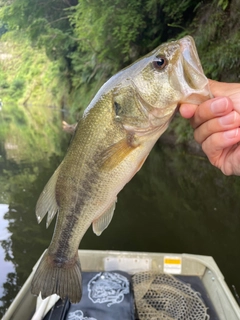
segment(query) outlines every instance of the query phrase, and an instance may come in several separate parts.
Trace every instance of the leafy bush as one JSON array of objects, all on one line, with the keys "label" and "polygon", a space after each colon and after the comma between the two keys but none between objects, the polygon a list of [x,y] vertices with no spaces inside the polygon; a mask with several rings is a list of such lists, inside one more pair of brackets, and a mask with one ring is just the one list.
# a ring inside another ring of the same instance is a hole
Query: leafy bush
[{"label": "leafy bush", "polygon": [[[113,0],[43,0],[39,3],[34,0],[17,0],[7,2],[0,10],[0,20],[8,24],[8,29],[21,30],[31,41],[32,45],[45,48],[46,53],[52,61],[57,62],[59,83],[68,83],[62,95],[70,94],[70,101],[74,112],[83,110],[100,87],[111,75],[150,51],[163,42],[189,34],[195,38],[200,58],[207,76],[221,81],[239,81],[240,75],[240,48],[239,44],[240,38],[240,4],[239,0],[215,0],[211,1],[193,0]],[[37,68],[28,74],[26,85],[30,85],[30,78],[38,77],[41,68]],[[11,88],[19,92],[24,89],[24,83],[12,83]],[[24,64],[30,64],[26,54]],[[56,97],[56,89],[51,90]],[[181,120],[176,122],[176,126],[180,125]]]},{"label": "leafy bush", "polygon": [[0,88],[2,89],[6,89],[10,87],[9,83],[5,80],[1,80],[0,83]]},{"label": "leafy bush", "polygon": [[25,84],[25,80],[21,78],[16,78],[18,79],[14,79],[11,85],[11,89],[14,91],[23,90]]}]

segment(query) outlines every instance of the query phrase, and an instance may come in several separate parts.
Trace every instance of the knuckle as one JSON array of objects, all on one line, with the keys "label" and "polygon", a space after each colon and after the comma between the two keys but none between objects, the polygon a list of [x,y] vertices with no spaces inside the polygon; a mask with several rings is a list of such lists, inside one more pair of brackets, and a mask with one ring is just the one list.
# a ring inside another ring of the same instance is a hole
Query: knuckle
[{"label": "knuckle", "polygon": [[202,149],[204,153],[208,156],[208,147],[206,139],[202,144]]},{"label": "knuckle", "polygon": [[210,135],[213,131],[213,125],[212,121],[207,121],[206,123],[205,121],[206,132]]},{"label": "knuckle", "polygon": [[240,114],[238,112],[234,111],[235,117],[235,121],[239,127],[240,124]]},{"label": "knuckle", "polygon": [[194,132],[194,138],[197,143],[201,144],[202,142],[201,135],[200,134],[200,130],[199,129],[195,129]]},{"label": "knuckle", "polygon": [[202,144],[202,149],[204,153],[205,153],[209,160],[211,164],[217,167],[218,165],[218,154],[217,149],[216,151],[212,145],[212,137],[207,138]]}]

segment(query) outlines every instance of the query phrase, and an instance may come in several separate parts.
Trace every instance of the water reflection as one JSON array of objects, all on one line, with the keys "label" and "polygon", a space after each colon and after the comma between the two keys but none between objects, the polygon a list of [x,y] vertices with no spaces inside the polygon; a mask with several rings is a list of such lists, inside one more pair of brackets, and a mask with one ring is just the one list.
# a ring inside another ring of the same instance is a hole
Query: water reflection
[{"label": "water reflection", "polygon": [[[1,271],[0,282],[1,291],[0,296],[0,315],[2,315],[12,300],[16,295],[29,274],[35,261],[38,259],[43,247],[47,246],[52,233],[52,228],[46,231],[44,225],[38,226],[34,212],[35,205],[41,190],[50,176],[62,159],[63,153],[66,149],[69,138],[62,130],[61,125],[61,112],[51,109],[42,107],[37,110],[29,109],[23,106],[9,106],[5,105],[1,113],[0,134],[0,201],[3,203],[8,203],[7,209],[0,218],[0,225],[7,229],[7,233],[5,232],[1,237],[0,247],[4,255],[0,256],[0,267]],[[6,268],[7,276],[2,273],[3,268]]]},{"label": "water reflection", "polygon": [[[0,285],[0,297],[2,297],[4,293],[3,284],[4,283],[6,282],[8,273],[9,274],[15,272],[14,264],[10,261],[6,261],[5,258],[6,255],[2,245],[1,247],[0,245],[0,258],[1,264]],[[4,216],[8,211],[8,205],[6,204],[0,204],[0,243],[3,243],[7,239],[9,238],[11,234],[9,232],[7,228],[8,226],[8,220],[4,220]],[[11,248],[8,253],[8,255],[12,256]]]},{"label": "water reflection", "polygon": [[[153,150],[142,169],[123,190],[118,197],[117,207],[113,219],[108,229],[104,231],[100,238],[94,235],[91,229],[86,234],[81,244],[81,248],[92,249],[108,249],[142,251],[150,251],[203,254],[213,256],[227,280],[230,287],[233,283],[240,293],[240,275],[238,271],[240,267],[239,246],[240,214],[240,203],[238,199],[240,188],[240,179],[236,177],[225,177],[216,169],[211,166],[205,158],[190,154],[182,147],[173,147],[159,143]],[[60,119],[49,132],[48,137],[49,141],[47,150],[45,142],[40,142],[36,145],[32,144],[27,146],[28,153],[19,153],[15,156],[9,156],[10,153],[3,148],[1,152],[0,165],[0,199],[4,199],[3,203],[8,203],[9,207],[4,207],[4,217],[0,216],[0,226],[4,223],[8,229],[1,244],[4,251],[4,257],[0,256],[1,271],[4,263],[8,263],[9,268],[7,278],[1,274],[0,283],[3,289],[0,299],[2,304],[0,313],[8,306],[19,290],[42,252],[49,244],[53,231],[54,221],[47,231],[44,220],[39,226],[35,219],[34,209],[37,199],[45,184],[60,162],[66,150],[69,137],[61,131]],[[34,128],[32,135],[37,135],[40,140],[45,138],[44,134],[37,132]],[[3,144],[7,141],[2,139]]]}]

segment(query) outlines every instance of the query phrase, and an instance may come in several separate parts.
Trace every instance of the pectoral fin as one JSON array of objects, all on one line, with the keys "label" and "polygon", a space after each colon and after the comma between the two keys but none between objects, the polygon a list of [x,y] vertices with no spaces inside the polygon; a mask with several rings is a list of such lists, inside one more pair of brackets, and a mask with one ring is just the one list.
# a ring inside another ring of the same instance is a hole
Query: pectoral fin
[{"label": "pectoral fin", "polygon": [[112,219],[113,215],[116,206],[117,198],[111,205],[98,219],[94,220],[92,224],[93,230],[96,235],[100,236],[103,231],[107,228],[110,223]]},{"label": "pectoral fin", "polygon": [[102,169],[106,170],[110,170],[114,168],[126,158],[135,148],[139,147],[139,144],[134,136],[134,134],[128,133],[126,137],[126,138],[123,139],[114,144],[113,144],[103,151],[100,156],[101,168]]},{"label": "pectoral fin", "polygon": [[74,124],[71,125],[64,121],[62,121],[62,126],[63,130],[73,135],[76,129],[77,125],[77,124],[78,123]]},{"label": "pectoral fin", "polygon": [[46,185],[39,198],[37,202],[36,209],[36,214],[38,223],[40,223],[46,214],[47,213],[48,213],[46,225],[47,229],[50,224],[58,210],[58,206],[56,201],[55,192],[56,183],[57,181],[60,169],[60,165],[50,179]]}]

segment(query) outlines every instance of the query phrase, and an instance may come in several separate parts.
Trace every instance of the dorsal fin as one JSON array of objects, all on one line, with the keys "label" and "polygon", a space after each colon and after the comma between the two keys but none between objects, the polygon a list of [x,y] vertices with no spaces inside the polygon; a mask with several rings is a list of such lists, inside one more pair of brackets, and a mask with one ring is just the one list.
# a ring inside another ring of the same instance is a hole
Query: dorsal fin
[{"label": "dorsal fin", "polygon": [[50,224],[58,210],[58,206],[56,201],[55,192],[56,183],[57,181],[60,169],[61,164],[56,170],[44,188],[37,202],[36,209],[36,214],[38,223],[40,223],[46,214],[48,213],[48,215],[46,225],[47,229]]},{"label": "dorsal fin", "polygon": [[94,233],[99,236],[100,236],[103,231],[107,228],[111,221],[113,216],[116,205],[117,199],[116,199],[110,206],[100,217],[93,221],[92,225]]}]

